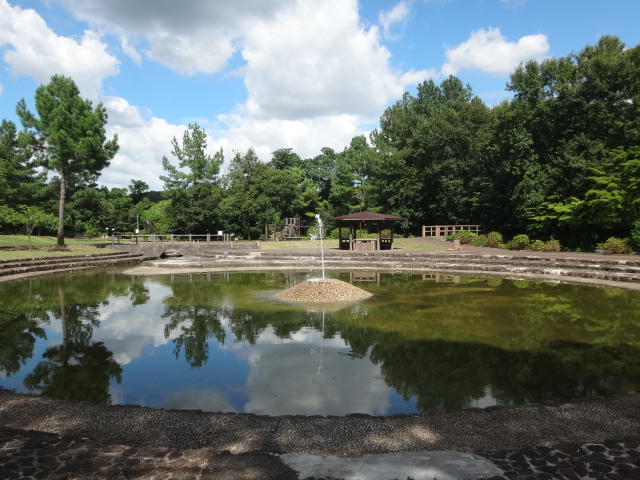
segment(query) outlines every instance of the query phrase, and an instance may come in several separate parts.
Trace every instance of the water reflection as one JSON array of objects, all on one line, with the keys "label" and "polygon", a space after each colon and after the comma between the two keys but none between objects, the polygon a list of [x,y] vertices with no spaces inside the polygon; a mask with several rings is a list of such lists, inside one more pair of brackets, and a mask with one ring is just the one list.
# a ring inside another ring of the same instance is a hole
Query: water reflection
[{"label": "water reflection", "polygon": [[636,292],[567,285],[555,285],[495,279],[379,273],[354,279],[347,272],[332,275],[376,293],[372,299],[336,312],[311,312],[289,305],[265,301],[269,294],[305,279],[300,273],[253,273],[130,277],[107,272],[42,278],[0,285],[0,382],[4,387],[62,398],[164,407],[271,414],[344,414],[356,412],[380,415],[442,407],[457,408],[619,394],[640,387],[640,314],[640,295]]},{"label": "water reflection", "polygon": [[[312,328],[304,328],[287,339],[280,338],[270,327],[264,332],[251,350],[248,360],[251,366],[247,382],[247,388],[250,400],[244,410],[251,413],[277,415],[292,414],[311,415],[321,412],[326,415],[341,415],[352,412],[359,412],[380,415],[385,414],[389,408],[388,387],[380,377],[380,368],[364,358],[356,359],[345,354],[351,350],[340,337],[324,338],[322,332]],[[288,348],[273,348],[280,345]]]}]

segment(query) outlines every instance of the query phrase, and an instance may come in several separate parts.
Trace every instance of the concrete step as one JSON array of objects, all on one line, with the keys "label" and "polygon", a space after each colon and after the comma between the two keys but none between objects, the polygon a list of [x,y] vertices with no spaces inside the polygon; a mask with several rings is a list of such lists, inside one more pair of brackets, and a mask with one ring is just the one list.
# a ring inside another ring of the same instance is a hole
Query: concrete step
[{"label": "concrete step", "polygon": [[0,268],[9,264],[32,264],[64,262],[77,259],[98,258],[107,258],[131,255],[129,252],[110,252],[106,253],[100,254],[76,255],[43,257],[20,258],[16,259],[0,260]]},{"label": "concrete step", "polygon": [[23,259],[0,262],[0,276],[7,276],[38,272],[75,270],[92,267],[114,265],[125,263],[141,263],[144,259],[143,255],[139,254],[130,254],[126,252],[88,255],[76,255],[64,257],[47,257]]},{"label": "concrete step", "polygon": [[[466,254],[430,254],[404,253],[325,252],[324,261],[325,267],[333,269],[361,269],[366,268],[443,270],[454,271],[469,271],[514,274],[533,274],[552,278],[565,277],[587,278],[623,282],[640,282],[640,261],[619,260],[610,258],[597,259],[561,258],[545,256],[482,255]],[[321,254],[305,252],[298,253],[284,252],[254,252],[250,254],[217,255],[211,258],[218,267],[227,267],[264,265],[319,268],[321,264]]]}]

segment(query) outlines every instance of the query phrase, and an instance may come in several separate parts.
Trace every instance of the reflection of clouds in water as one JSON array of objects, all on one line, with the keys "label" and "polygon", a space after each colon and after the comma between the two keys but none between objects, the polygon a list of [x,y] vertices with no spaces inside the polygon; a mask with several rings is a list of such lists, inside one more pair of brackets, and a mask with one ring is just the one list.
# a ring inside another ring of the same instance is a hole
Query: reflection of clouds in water
[{"label": "reflection of clouds in water", "polygon": [[214,389],[201,390],[193,389],[187,389],[175,392],[168,396],[159,408],[176,409],[198,409],[211,412],[236,412],[235,408],[225,394]]},{"label": "reflection of clouds in water", "polygon": [[125,393],[121,387],[117,385],[110,384],[109,389],[109,393],[112,405],[120,405],[124,404]]},{"label": "reflection of clouds in water", "polygon": [[[161,301],[152,301],[140,305],[132,306],[131,299],[127,297],[116,297],[110,296],[108,300],[108,305],[99,306],[101,322],[99,328],[94,329],[92,341],[102,341],[109,350],[113,352],[114,359],[121,365],[125,365],[151,351],[147,346],[157,347],[166,344],[179,334],[179,330],[175,330],[171,333],[169,338],[165,338],[165,325],[168,319],[163,319],[164,307]],[[148,288],[151,299],[159,299],[171,295],[171,288],[147,280],[144,285]]]},{"label": "reflection of clouds in water", "polygon": [[[260,337],[251,351],[249,358],[251,368],[247,382],[247,390],[250,400],[245,406],[245,412],[274,415],[290,414],[311,415],[344,415],[350,413],[365,413],[382,416],[389,408],[388,387],[380,377],[380,368],[366,359],[353,359],[338,352],[348,353],[350,349],[340,338],[322,339],[322,333],[312,329],[304,329],[294,335],[295,339],[277,339],[270,327]],[[278,343],[290,345],[279,345],[277,349],[272,346]]]},{"label": "reflection of clouds in water", "polygon": [[484,388],[484,396],[474,399],[470,400],[470,406],[478,408],[484,408],[497,405],[497,400],[494,395],[491,385],[486,385]]}]

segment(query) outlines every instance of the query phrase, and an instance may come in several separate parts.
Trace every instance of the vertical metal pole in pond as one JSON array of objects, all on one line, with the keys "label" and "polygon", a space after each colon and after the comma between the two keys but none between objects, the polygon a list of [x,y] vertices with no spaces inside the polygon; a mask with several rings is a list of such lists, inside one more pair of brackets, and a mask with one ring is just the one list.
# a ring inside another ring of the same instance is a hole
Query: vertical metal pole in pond
[{"label": "vertical metal pole in pond", "polygon": [[324,230],[322,221],[319,214],[316,214],[316,218],[318,223],[319,229],[319,233],[321,249],[321,254],[322,276],[322,280],[326,279],[325,278],[324,258],[323,251],[323,230]]}]

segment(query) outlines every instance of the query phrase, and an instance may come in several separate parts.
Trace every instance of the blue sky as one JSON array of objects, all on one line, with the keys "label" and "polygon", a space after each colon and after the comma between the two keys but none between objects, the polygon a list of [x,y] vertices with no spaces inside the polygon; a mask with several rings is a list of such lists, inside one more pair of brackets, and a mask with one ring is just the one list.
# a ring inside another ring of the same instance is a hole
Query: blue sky
[{"label": "blue sky", "polygon": [[109,113],[108,132],[119,136],[120,151],[98,181],[108,187],[127,187],[132,179],[147,181],[151,189],[162,190],[162,156],[172,158],[170,142],[174,136],[180,139],[188,123],[197,123],[207,130],[211,153],[222,148],[227,160],[236,152],[253,147],[264,162],[276,148],[291,148],[303,158],[314,157],[325,146],[341,151],[355,135],[366,134],[377,125],[380,115],[406,91],[414,93],[416,84],[430,78],[438,83],[450,73],[459,76],[490,106],[509,96],[505,86],[513,69],[521,62],[575,53],[607,34],[616,35],[630,47],[640,43],[640,1],[636,0],[341,0],[124,0],[0,0],[0,117],[16,121],[15,106],[22,97],[32,106],[36,86],[47,83],[54,73],[73,77],[85,98],[104,103]]}]

